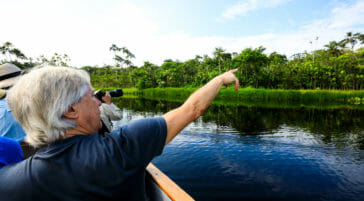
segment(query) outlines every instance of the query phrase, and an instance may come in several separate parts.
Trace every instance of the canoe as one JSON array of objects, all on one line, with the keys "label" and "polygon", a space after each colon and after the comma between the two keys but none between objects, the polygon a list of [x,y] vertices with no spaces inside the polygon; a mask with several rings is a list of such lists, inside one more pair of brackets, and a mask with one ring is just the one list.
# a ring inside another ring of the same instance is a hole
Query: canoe
[{"label": "canoe", "polygon": [[[193,201],[194,199],[181,188],[167,176],[155,166],[151,162],[146,169],[147,174],[145,179],[146,190],[149,201]],[[24,159],[25,159],[33,155],[37,150],[26,143],[20,143],[23,151]]]},{"label": "canoe", "polygon": [[[194,199],[181,188],[167,176],[151,163],[147,166],[146,170],[148,174],[147,173],[146,180],[146,184],[147,192],[151,193],[153,195],[148,195],[149,198],[152,198],[151,200],[170,201],[193,201]],[[158,199],[152,199],[156,197]],[[150,182],[148,185],[148,181]]]}]

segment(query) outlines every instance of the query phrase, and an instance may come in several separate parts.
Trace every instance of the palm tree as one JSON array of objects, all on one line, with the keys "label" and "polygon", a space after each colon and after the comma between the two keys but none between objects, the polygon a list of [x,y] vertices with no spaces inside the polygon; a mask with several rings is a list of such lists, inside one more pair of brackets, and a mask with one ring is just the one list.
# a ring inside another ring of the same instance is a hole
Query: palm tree
[{"label": "palm tree", "polygon": [[114,59],[116,63],[114,64],[118,67],[120,67],[120,64],[119,63],[123,61],[123,58],[122,58],[116,54],[121,51],[121,47],[120,49],[117,45],[114,44],[113,43],[109,49],[110,52],[111,50],[114,54],[114,58],[112,59]]},{"label": "palm tree", "polygon": [[348,32],[346,35],[346,38],[341,41],[340,42],[346,46],[348,44],[352,45],[351,46],[351,50],[353,51],[355,46],[357,43],[360,36],[360,33],[358,33],[352,34],[352,32]]},{"label": "palm tree", "polygon": [[126,58],[130,59],[135,58],[135,55],[130,52],[126,47],[122,47],[121,49],[126,56]]},{"label": "palm tree", "polygon": [[323,46],[329,49],[326,50],[331,54],[337,57],[341,55],[341,52],[339,48],[340,47],[340,43],[339,43],[335,41],[330,41],[329,44]]},{"label": "palm tree", "polygon": [[357,37],[357,38],[360,42],[360,44],[364,44],[364,34],[359,34]]},{"label": "palm tree", "polygon": [[125,59],[118,55],[115,55],[114,59],[116,62],[116,67],[122,67],[122,64],[125,63]]},{"label": "palm tree", "polygon": [[6,57],[6,59],[10,61],[11,60],[11,56],[10,52],[12,47],[13,47],[13,44],[9,42],[5,42],[0,48],[1,53]]},{"label": "palm tree", "polygon": [[[133,65],[131,61],[131,59],[135,58],[135,55],[130,52],[126,47],[121,47],[120,49],[117,45],[113,44],[112,45],[109,49],[110,51],[114,52],[114,57],[113,59],[115,60],[117,68],[118,67],[123,67],[123,63],[124,64],[129,67]],[[122,52],[123,55],[118,55],[118,52]]]},{"label": "palm tree", "polygon": [[134,64],[131,62],[131,59],[135,58],[135,55],[130,52],[126,47],[123,47],[121,48],[123,53],[125,54],[125,58],[126,58],[124,62],[126,65],[127,66],[129,67]]},{"label": "palm tree", "polygon": [[121,51],[121,48],[120,48],[114,44],[112,44],[112,46],[108,49],[111,51],[116,52]]},{"label": "palm tree", "polygon": [[15,48],[14,48],[10,50],[9,53],[14,55],[17,57],[15,58],[23,59],[27,59],[27,58],[19,49]]},{"label": "palm tree", "polygon": [[219,73],[221,73],[221,68],[222,54],[226,51],[220,47],[217,47],[213,53],[214,56],[217,61],[218,61]]},{"label": "palm tree", "polygon": [[[313,64],[315,61],[315,48],[316,50],[315,46],[317,45],[315,45],[313,41],[309,41],[310,44],[313,45],[312,56],[313,60]],[[317,35],[315,38],[316,43],[315,41],[316,44],[319,38]]]}]

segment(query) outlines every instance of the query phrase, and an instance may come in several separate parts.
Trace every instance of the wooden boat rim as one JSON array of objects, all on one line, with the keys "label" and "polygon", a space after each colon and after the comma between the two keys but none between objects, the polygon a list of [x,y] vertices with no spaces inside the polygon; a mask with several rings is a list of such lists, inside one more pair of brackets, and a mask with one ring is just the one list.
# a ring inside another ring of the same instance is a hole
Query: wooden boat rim
[{"label": "wooden boat rim", "polygon": [[193,201],[195,200],[180,187],[167,176],[155,166],[151,163],[150,162],[146,169],[147,172],[151,175],[153,179],[158,185],[165,194],[173,201]]}]

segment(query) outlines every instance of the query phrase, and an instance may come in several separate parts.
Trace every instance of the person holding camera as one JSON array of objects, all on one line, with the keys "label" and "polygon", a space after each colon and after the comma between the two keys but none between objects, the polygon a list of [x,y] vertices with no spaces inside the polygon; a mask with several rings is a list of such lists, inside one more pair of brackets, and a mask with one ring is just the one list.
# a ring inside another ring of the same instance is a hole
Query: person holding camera
[{"label": "person holding camera", "polygon": [[[102,121],[103,125],[101,129],[99,130],[99,134],[103,136],[105,132],[109,132],[109,133],[113,130],[113,126],[112,121],[116,121],[122,119],[122,113],[119,107],[118,107],[114,104],[111,102],[111,98],[112,98],[109,91],[106,91],[102,97],[101,96],[101,101],[102,103],[100,107],[100,117]],[[96,97],[98,93],[96,91]]]},{"label": "person holding camera", "polygon": [[154,157],[161,154],[165,146],[189,124],[198,118],[206,110],[220,90],[222,86],[235,82],[236,91],[239,86],[238,80],[234,75],[237,69],[226,72],[216,77],[191,95],[183,105],[159,117],[147,118],[132,121],[101,137],[97,132],[102,126],[99,107],[102,103],[95,97],[88,73],[79,69],[59,67],[43,67],[32,71],[22,77],[14,87],[8,92],[8,103],[15,117],[23,127],[27,134],[26,140],[35,147],[42,147],[31,157],[21,162],[3,167],[0,171],[0,193],[2,201],[47,200],[148,200],[146,196],[145,175],[145,169]]}]

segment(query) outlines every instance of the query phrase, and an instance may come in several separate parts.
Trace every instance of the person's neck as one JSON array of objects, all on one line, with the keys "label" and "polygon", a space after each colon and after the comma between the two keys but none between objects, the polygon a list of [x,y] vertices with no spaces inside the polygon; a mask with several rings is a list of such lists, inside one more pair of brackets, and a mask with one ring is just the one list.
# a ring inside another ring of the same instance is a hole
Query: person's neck
[{"label": "person's neck", "polygon": [[86,130],[79,127],[76,127],[76,128],[66,131],[66,132],[63,139],[69,138],[74,136],[81,135],[89,135],[91,134],[86,131]]}]

